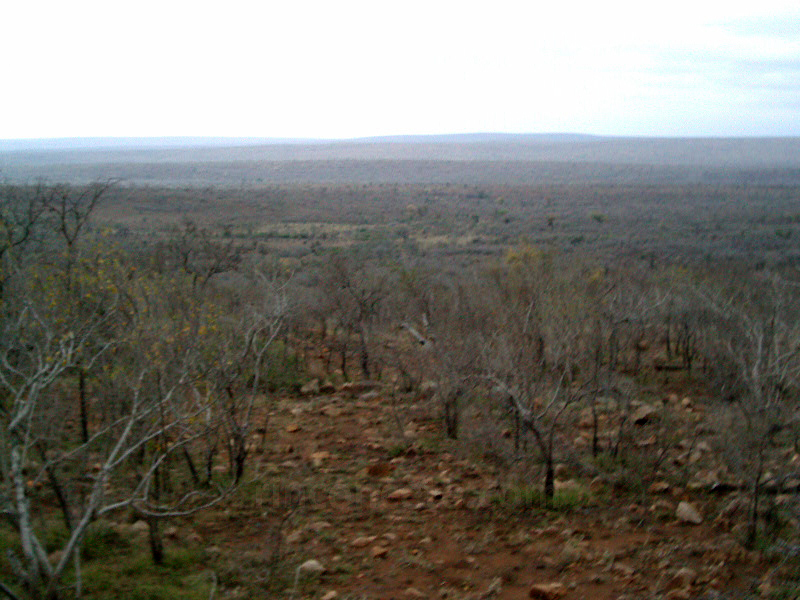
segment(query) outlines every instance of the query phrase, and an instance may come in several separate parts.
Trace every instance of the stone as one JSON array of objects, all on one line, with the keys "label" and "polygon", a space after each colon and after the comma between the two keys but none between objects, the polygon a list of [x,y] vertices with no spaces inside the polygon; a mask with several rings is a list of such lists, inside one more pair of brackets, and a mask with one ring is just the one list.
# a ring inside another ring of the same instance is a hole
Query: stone
[{"label": "stone", "polygon": [[381,478],[385,477],[389,475],[395,470],[395,466],[391,464],[387,463],[375,463],[367,466],[366,472],[368,476],[374,477]]},{"label": "stone", "polygon": [[422,599],[426,598],[425,594],[416,588],[414,587],[409,587],[404,590],[404,595],[409,598],[416,599]]},{"label": "stone", "polygon": [[385,546],[374,546],[371,550],[372,557],[376,559],[381,558],[386,558],[389,552],[389,548]]},{"label": "stone", "polygon": [[136,533],[140,533],[147,532],[149,529],[147,522],[143,520],[136,520],[130,527],[131,531]]},{"label": "stone", "polygon": [[336,389],[334,384],[330,381],[326,381],[320,384],[320,393],[327,394],[331,394],[335,393]]},{"label": "stone", "polygon": [[529,590],[529,598],[536,600],[556,600],[564,596],[567,590],[565,586],[562,583],[554,582],[553,583],[539,584],[534,584]]},{"label": "stone", "polygon": [[310,559],[301,564],[298,568],[299,575],[312,576],[316,577],[320,575],[326,571],[325,567],[318,561],[314,559]]},{"label": "stone", "polygon": [[406,500],[410,499],[413,495],[413,491],[409,488],[399,488],[388,495],[387,498],[390,501],[394,502]]},{"label": "stone", "polygon": [[291,544],[296,544],[302,541],[304,532],[303,527],[293,531],[286,535],[285,539],[286,543]]},{"label": "stone", "polygon": [[679,521],[692,524],[699,524],[703,522],[703,517],[697,508],[691,503],[682,500],[678,505],[675,514]]},{"label": "stone", "polygon": [[650,485],[648,489],[648,493],[653,494],[661,494],[666,493],[670,491],[670,486],[667,482],[661,481],[656,481]]},{"label": "stone", "polygon": [[165,528],[163,532],[166,537],[173,539],[177,539],[179,536],[179,532],[177,527],[175,526],[172,526]]},{"label": "stone", "polygon": [[327,592],[321,597],[321,600],[334,600],[339,597],[338,592],[334,590],[331,590]]},{"label": "stone", "polygon": [[301,387],[300,392],[303,395],[318,395],[320,392],[320,383],[318,379],[313,379]]},{"label": "stone", "polygon": [[632,416],[632,420],[635,425],[643,425],[658,420],[659,416],[657,409],[649,405],[644,405],[635,410]]},{"label": "stone", "polygon": [[367,546],[374,542],[377,536],[360,536],[351,541],[350,545],[357,548],[362,548]]},{"label": "stone", "polygon": [[360,381],[356,382],[347,382],[342,385],[340,389],[341,392],[356,396],[374,390],[379,387],[378,383],[371,381]]},{"label": "stone", "polygon": [[289,433],[295,433],[300,431],[301,429],[299,425],[295,423],[290,423],[285,427],[285,431]]},{"label": "stone", "polygon": [[331,456],[330,452],[326,451],[320,451],[311,453],[310,458],[313,465],[318,468],[322,465],[324,461],[330,458]]},{"label": "stone", "polygon": [[697,572],[691,568],[685,567],[677,571],[667,585],[666,589],[670,591],[677,589],[685,589],[690,587],[694,583],[697,578]]}]

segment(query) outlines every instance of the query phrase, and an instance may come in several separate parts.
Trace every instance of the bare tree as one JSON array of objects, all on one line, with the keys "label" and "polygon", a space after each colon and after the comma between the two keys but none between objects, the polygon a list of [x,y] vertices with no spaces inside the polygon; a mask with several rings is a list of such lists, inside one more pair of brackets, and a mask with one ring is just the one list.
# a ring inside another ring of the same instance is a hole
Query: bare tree
[{"label": "bare tree", "polygon": [[746,544],[752,547],[758,535],[760,501],[766,487],[780,487],[781,480],[788,474],[780,456],[781,450],[791,446],[797,435],[799,421],[796,407],[800,392],[800,287],[798,283],[770,274],[759,274],[751,279],[735,282],[718,292],[701,291],[708,329],[704,350],[710,355],[722,404],[723,430],[729,446],[725,456],[732,467],[746,479],[750,503]]}]

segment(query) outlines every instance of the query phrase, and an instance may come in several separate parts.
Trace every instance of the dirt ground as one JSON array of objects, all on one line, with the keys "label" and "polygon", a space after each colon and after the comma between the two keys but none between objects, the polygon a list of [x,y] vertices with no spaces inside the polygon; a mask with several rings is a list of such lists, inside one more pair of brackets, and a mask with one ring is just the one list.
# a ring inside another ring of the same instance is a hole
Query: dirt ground
[{"label": "dirt ground", "polygon": [[[483,460],[474,445],[444,440],[434,408],[424,400],[397,405],[375,391],[354,396],[339,393],[279,401],[270,412],[266,436],[255,438],[251,477],[262,484],[227,511],[225,520],[212,512],[194,522],[195,533],[219,555],[219,564],[234,562],[243,578],[249,564],[260,573],[266,597],[278,580],[283,581],[284,593],[306,598],[549,598],[580,599],[741,597],[761,584],[772,569],[761,553],[745,551],[727,527],[714,519],[721,503],[718,498],[668,486],[638,500],[598,481],[583,483],[590,494],[575,505],[549,510],[515,505],[504,492],[507,485],[498,468]],[[701,524],[685,523],[675,516],[675,506],[682,500],[691,501],[704,517]],[[223,596],[253,597],[254,588],[223,588]],[[318,561],[325,570],[318,577],[299,567],[308,560]]]}]

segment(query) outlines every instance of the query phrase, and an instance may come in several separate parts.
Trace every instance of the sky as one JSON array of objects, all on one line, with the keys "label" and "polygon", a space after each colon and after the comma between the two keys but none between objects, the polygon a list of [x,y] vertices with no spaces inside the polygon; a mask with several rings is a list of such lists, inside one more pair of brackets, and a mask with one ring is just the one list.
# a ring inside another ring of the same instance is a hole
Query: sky
[{"label": "sky", "polygon": [[302,138],[349,138],[386,135],[490,132],[662,136],[800,136],[800,2],[794,0],[569,1],[331,0],[193,1],[159,0],[22,0],[5,2],[0,9],[0,49],[3,90],[0,94],[0,139],[71,137],[208,136]]}]

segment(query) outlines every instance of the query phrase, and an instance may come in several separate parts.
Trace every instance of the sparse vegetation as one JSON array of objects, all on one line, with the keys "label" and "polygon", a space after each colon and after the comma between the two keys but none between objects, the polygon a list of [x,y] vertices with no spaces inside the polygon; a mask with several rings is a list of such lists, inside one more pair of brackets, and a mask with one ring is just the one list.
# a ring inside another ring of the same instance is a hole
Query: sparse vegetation
[{"label": "sparse vegetation", "polygon": [[[576,578],[582,596],[615,597],[632,587],[643,597],[661,597],[680,563],[696,570],[687,591],[736,593],[770,584],[767,597],[790,597],[797,584],[800,451],[797,312],[800,306],[799,249],[792,247],[796,188],[677,182],[652,183],[449,184],[335,183],[226,188],[15,186],[2,187],[0,402],[0,579],[9,598],[234,597],[292,594],[370,597],[405,587],[483,592],[490,584],[522,593],[536,573]],[[563,553],[549,562],[546,548],[556,536]],[[323,571],[298,571],[310,559],[319,559]]]}]

